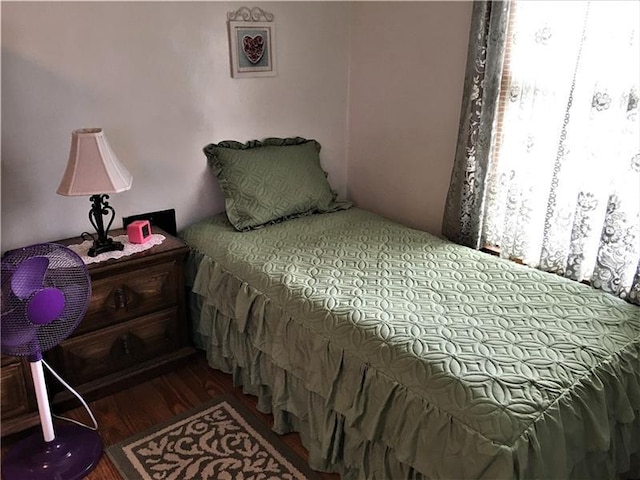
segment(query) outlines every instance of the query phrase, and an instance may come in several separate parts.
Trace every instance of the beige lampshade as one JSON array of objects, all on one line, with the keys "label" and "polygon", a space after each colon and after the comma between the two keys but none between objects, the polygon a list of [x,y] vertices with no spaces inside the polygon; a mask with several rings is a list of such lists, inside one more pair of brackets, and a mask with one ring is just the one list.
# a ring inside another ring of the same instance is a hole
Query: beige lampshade
[{"label": "beige lampshade", "polygon": [[88,128],[73,131],[69,157],[65,172],[57,191],[58,194],[68,196],[81,196],[122,192],[131,188],[132,182],[132,176],[125,166],[120,162],[111,148],[101,128]]}]

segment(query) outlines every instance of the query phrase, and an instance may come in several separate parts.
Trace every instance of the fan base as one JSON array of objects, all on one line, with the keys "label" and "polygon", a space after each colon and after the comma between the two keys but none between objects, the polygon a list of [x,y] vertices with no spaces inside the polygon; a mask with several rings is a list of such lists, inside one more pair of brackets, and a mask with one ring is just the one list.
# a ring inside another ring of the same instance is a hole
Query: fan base
[{"label": "fan base", "polygon": [[44,442],[41,431],[31,435],[12,446],[2,461],[2,478],[6,480],[22,480],[26,479],[41,480],[55,480],[59,479],[72,480],[81,479],[88,475],[97,465],[103,453],[102,442],[97,432],[80,426],[72,425],[56,427],[56,438],[50,442]]}]

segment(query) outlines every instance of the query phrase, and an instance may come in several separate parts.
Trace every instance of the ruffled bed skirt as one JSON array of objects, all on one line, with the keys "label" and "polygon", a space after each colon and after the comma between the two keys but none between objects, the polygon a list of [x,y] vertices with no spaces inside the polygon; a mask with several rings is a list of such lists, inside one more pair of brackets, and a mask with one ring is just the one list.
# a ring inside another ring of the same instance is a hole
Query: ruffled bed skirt
[{"label": "ruffled bed skirt", "polygon": [[[418,469],[423,462],[434,461],[434,452],[421,452],[422,436],[446,438],[446,423],[440,418],[434,419],[434,425],[445,424],[444,428],[427,431],[420,419],[429,407],[405,395],[401,386],[381,389],[376,373],[334,351],[327,339],[309,340],[310,333],[298,324],[283,317],[277,330],[263,320],[269,309],[267,299],[237,278],[226,273],[210,259],[195,251],[191,255],[187,271],[193,293],[191,297],[192,328],[195,345],[206,351],[209,365],[233,376],[235,384],[243,386],[243,392],[258,396],[258,410],[274,415],[273,430],[281,434],[297,431],[309,453],[309,464],[314,470],[340,473],[343,479],[428,479]],[[602,398],[605,404],[584,410],[612,409],[611,402],[620,402],[615,406],[616,416],[610,413],[606,430],[600,429],[598,438],[590,438],[597,419],[585,419],[583,436],[586,445],[611,443],[608,449],[592,452],[576,463],[574,452],[568,452],[561,436],[554,445],[539,445],[535,436],[520,439],[529,440],[530,445],[524,448],[493,445],[491,455],[498,451],[496,463],[489,466],[505,473],[505,462],[513,462],[512,478],[551,478],[540,475],[540,457],[556,449],[553,461],[571,473],[569,478],[637,478],[640,474],[640,361],[637,355],[621,362],[631,373],[632,384],[621,386],[620,399]],[[403,396],[404,420],[395,425],[386,424],[384,418],[398,418],[397,414],[389,415],[387,410],[396,409],[399,396]],[[562,428],[550,420],[537,422],[537,433],[548,436],[544,430]],[[398,448],[391,448],[385,438],[393,430],[403,436]],[[463,451],[467,446],[468,438],[459,438]],[[455,462],[475,461],[462,455]],[[615,418],[623,410],[627,418]],[[488,474],[485,478],[498,478]],[[574,409],[570,404],[563,408]]]},{"label": "ruffled bed skirt", "polygon": [[[323,397],[306,389],[303,382],[285,370],[277,366],[264,354],[254,349],[246,336],[238,335],[232,324],[232,320],[219,313],[213,313],[217,320],[212,337],[200,336],[197,342],[199,347],[206,350],[208,362],[212,367],[233,375],[234,384],[243,388],[244,393],[258,396],[257,409],[274,416],[273,430],[280,434],[299,432],[303,444],[309,452],[309,464],[314,470],[340,473],[342,479],[423,479],[427,478],[398,461],[392,450],[379,443],[367,441],[357,430],[346,425],[344,416],[328,408]],[[225,339],[219,343],[212,338]]]}]

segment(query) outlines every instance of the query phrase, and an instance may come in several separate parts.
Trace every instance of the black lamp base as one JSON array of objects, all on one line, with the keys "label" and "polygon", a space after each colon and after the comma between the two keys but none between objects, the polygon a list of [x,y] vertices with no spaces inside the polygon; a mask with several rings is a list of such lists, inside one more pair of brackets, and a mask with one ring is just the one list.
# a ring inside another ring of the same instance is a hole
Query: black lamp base
[{"label": "black lamp base", "polygon": [[[106,194],[98,195],[91,195],[90,200],[92,204],[92,208],[89,212],[89,219],[91,223],[96,230],[97,234],[97,238],[90,234],[94,241],[92,246],[87,253],[91,258],[106,252],[115,251],[121,251],[125,248],[121,242],[117,242],[108,237],[108,233],[115,216],[115,211],[106,200],[110,197]],[[111,213],[111,217],[105,229],[103,216]]]},{"label": "black lamp base", "polygon": [[124,245],[120,242],[112,241],[114,240],[108,237],[106,242],[100,243],[96,240],[91,248],[89,249],[88,254],[90,257],[94,257],[100,254],[112,251],[121,251],[124,249]]}]

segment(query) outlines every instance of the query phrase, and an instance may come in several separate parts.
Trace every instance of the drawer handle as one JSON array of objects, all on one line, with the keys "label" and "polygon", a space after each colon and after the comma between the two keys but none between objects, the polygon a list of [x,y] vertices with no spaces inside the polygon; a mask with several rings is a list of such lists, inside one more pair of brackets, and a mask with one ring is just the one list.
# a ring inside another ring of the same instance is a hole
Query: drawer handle
[{"label": "drawer handle", "polygon": [[123,368],[126,366],[130,365],[135,353],[135,345],[131,342],[130,333],[128,332],[116,337],[109,351],[109,355],[114,364],[119,368]]},{"label": "drawer handle", "polygon": [[138,336],[130,332],[126,332],[119,336],[115,341],[110,351],[111,357],[117,362],[127,364],[131,361],[139,358],[145,353],[145,343]]},{"label": "drawer handle", "polygon": [[124,334],[121,339],[124,348],[124,352],[127,357],[130,357],[131,355],[128,338],[129,336],[128,334]]},{"label": "drawer handle", "polygon": [[129,300],[127,293],[121,288],[117,288],[114,293],[114,305],[116,310],[126,308]]}]

